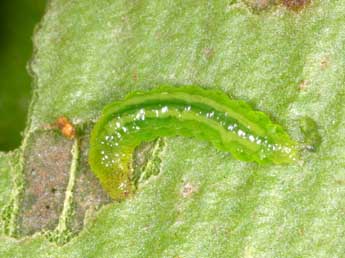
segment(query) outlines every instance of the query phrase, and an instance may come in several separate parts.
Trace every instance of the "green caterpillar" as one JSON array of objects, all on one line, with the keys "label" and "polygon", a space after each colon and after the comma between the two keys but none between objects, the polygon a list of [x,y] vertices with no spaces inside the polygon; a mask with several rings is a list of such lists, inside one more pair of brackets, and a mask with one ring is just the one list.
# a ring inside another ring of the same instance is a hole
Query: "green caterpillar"
[{"label": "green caterpillar", "polygon": [[253,161],[261,164],[266,163],[280,164],[294,162],[297,158],[298,152],[297,143],[291,139],[281,126],[273,123],[263,112],[255,111],[244,101],[231,99],[221,91],[215,90],[209,90],[194,86],[186,87],[160,87],[147,92],[136,92],[129,95],[122,101],[111,103],[105,108],[101,117],[96,124],[92,131],[90,144],[89,161],[92,170],[99,179],[103,187],[114,200],[121,200],[133,192],[133,186],[131,180],[132,172],[130,167],[132,163],[132,154],[134,150],[141,142],[154,140],[158,137],[177,136],[192,137],[212,143],[214,147],[222,151],[229,152],[237,159],[245,161]]}]

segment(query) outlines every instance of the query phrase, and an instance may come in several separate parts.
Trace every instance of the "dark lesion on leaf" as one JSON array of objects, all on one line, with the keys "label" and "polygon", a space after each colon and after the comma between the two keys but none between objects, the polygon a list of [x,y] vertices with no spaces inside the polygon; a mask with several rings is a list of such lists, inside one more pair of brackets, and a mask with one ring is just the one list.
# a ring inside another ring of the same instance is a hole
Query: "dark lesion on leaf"
[{"label": "dark lesion on leaf", "polygon": [[296,12],[300,11],[306,7],[311,3],[311,0],[244,0],[244,1],[247,5],[251,7],[254,12],[258,12],[270,9],[271,7],[278,6],[283,6],[288,9]]},{"label": "dark lesion on leaf", "polygon": [[291,10],[295,11],[299,11],[303,9],[312,2],[310,1],[312,0],[283,0],[282,3],[284,6]]}]

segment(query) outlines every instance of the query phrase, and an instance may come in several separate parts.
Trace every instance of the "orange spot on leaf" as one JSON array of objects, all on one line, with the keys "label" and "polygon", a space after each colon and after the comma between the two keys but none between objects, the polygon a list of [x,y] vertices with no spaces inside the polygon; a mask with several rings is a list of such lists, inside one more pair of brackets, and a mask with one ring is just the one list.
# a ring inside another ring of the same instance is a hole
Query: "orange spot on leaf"
[{"label": "orange spot on leaf", "polygon": [[57,119],[56,124],[62,134],[63,135],[67,138],[72,139],[76,136],[76,132],[75,128],[71,122],[64,116],[62,116]]}]

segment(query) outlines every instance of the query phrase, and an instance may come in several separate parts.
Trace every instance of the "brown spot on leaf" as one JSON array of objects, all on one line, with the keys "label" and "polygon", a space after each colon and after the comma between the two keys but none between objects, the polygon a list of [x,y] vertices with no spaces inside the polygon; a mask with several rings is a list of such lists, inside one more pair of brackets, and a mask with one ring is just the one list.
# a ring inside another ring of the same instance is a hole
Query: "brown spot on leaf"
[{"label": "brown spot on leaf", "polygon": [[132,78],[134,81],[138,81],[138,74],[137,69],[134,69],[132,76]]},{"label": "brown spot on leaf", "polygon": [[298,86],[299,90],[302,91],[306,90],[308,86],[308,81],[306,80],[302,80]]},{"label": "brown spot on leaf", "polygon": [[320,66],[322,70],[323,70],[327,69],[330,65],[330,58],[327,56],[323,58],[322,59],[320,63]]},{"label": "brown spot on leaf", "polygon": [[207,59],[208,59],[212,58],[214,54],[214,50],[211,48],[204,48],[203,51],[203,53]]},{"label": "brown spot on leaf", "polygon": [[195,192],[197,191],[197,187],[193,185],[190,183],[185,183],[183,186],[182,191],[182,195],[184,198],[189,197]]},{"label": "brown spot on leaf", "polygon": [[289,9],[295,11],[299,11],[306,7],[311,1],[312,0],[283,0],[282,3],[285,6]]},{"label": "brown spot on leaf", "polygon": [[305,227],[300,227],[298,231],[300,236],[304,236],[305,231],[304,228]]}]

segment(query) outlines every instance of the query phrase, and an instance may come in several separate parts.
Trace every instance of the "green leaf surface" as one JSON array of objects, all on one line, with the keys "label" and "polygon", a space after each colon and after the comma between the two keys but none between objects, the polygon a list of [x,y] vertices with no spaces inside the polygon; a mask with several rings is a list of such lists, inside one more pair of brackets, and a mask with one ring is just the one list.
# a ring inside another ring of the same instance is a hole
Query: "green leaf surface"
[{"label": "green leaf surface", "polygon": [[217,88],[234,97],[249,102],[256,109],[266,112],[276,122],[282,125],[295,140],[302,141],[303,135],[299,123],[301,116],[315,120],[322,141],[315,152],[303,152],[301,163],[282,166],[272,165],[259,165],[238,161],[228,154],[216,150],[211,144],[181,137],[169,138],[160,154],[159,174],[151,177],[139,185],[139,189],[134,196],[120,203],[110,203],[88,219],[85,228],[63,247],[50,243],[44,235],[38,234],[17,240],[9,237],[0,237],[0,257],[342,257],[345,252],[345,116],[344,108],[345,96],[345,29],[345,3],[341,1],[314,1],[298,12],[279,4],[260,9],[251,6],[251,1],[163,1],[53,0],[35,36],[36,53],[32,65],[36,83],[28,133],[33,134],[63,114],[79,124],[97,120],[104,106],[136,90],[147,90],[163,84],[176,85],[199,85],[209,88]]}]

